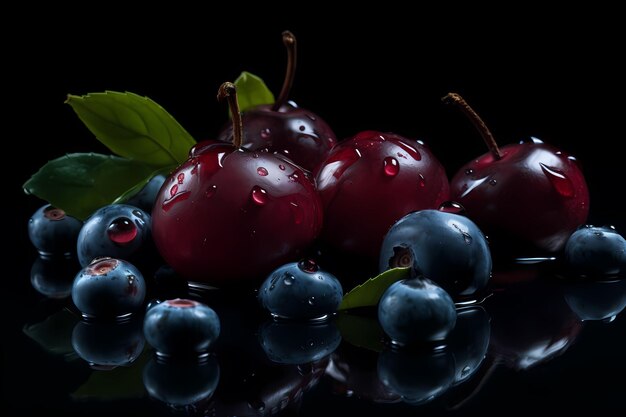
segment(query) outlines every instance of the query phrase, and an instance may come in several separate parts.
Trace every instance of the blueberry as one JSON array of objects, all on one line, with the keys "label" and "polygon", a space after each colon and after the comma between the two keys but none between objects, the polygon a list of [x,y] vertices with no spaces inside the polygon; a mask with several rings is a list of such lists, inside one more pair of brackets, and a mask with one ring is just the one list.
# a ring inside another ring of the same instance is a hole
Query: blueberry
[{"label": "blueberry", "polygon": [[118,318],[127,316],[139,310],[144,301],[146,290],[145,280],[139,270],[127,261],[110,258],[103,258],[95,260],[77,274],[72,287],[72,300],[84,317],[93,318]]},{"label": "blueberry", "polygon": [[378,377],[388,390],[398,395],[406,402],[414,405],[427,403],[446,392],[453,382],[455,367],[453,355],[445,350],[439,351],[396,349],[388,349],[379,354],[378,365]]},{"label": "blueberry", "polygon": [[79,267],[75,259],[67,258],[49,258],[37,257],[31,268],[31,283],[34,289],[46,297],[56,299],[63,299],[70,296],[76,271]]},{"label": "blueberry", "polygon": [[619,280],[597,281],[590,281],[570,283],[566,283],[563,290],[565,300],[574,313],[583,321],[598,320],[612,321],[626,306],[626,279]]},{"label": "blueberry", "polygon": [[481,366],[486,356],[489,345],[491,329],[489,314],[480,306],[462,308],[457,311],[457,319],[455,327],[451,333],[447,340],[448,350],[453,354],[455,361],[455,373],[454,386],[469,380]]},{"label": "blueberry", "polygon": [[32,243],[42,256],[47,257],[58,255],[68,256],[76,251],[76,244],[79,233],[83,224],[80,220],[66,214],[63,210],[47,204],[38,209],[32,216],[29,221],[28,230],[29,237]]},{"label": "blueberry", "polygon": [[174,408],[183,408],[197,403],[202,400],[208,400],[216,390],[220,377],[220,369],[217,361],[212,355],[200,362],[194,361],[165,361],[158,358],[152,358],[145,366],[143,372],[143,382],[146,390],[150,396]]},{"label": "blueberry", "polygon": [[220,320],[214,310],[203,304],[189,299],[172,299],[155,305],[147,311],[144,321],[144,332],[147,342],[162,356],[181,356],[188,355],[205,356],[218,337],[220,332]]},{"label": "blueberry", "polygon": [[127,366],[134,362],[142,353],[145,343],[142,331],[140,318],[136,317],[130,320],[121,322],[108,321],[90,322],[81,321],[75,325],[72,335],[72,345],[77,355],[95,368],[102,369],[111,369],[118,366]]},{"label": "blueberry", "polygon": [[304,323],[289,321],[277,321],[269,320],[262,324],[259,330],[259,339],[262,347],[269,359],[273,362],[284,364],[298,365],[317,361],[331,354],[339,345],[341,341],[341,335],[333,322],[311,323]]},{"label": "blueberry", "polygon": [[388,232],[383,241],[379,264],[381,272],[393,267],[412,267],[416,275],[422,275],[438,284],[452,295],[464,297],[470,296],[485,287],[490,277],[492,264],[491,254],[486,240],[482,232],[470,219],[457,214],[434,210],[423,210],[408,214],[395,223]]},{"label": "blueberry", "polygon": [[411,279],[396,282],[387,289],[380,299],[378,309],[378,319],[383,329],[393,342],[403,345],[408,344],[440,341],[446,338],[455,326],[457,316],[454,303],[449,295],[442,288],[427,280]]},{"label": "blueberry", "polygon": [[585,226],[574,232],[567,241],[564,252],[565,256],[565,261],[572,272],[578,275],[593,276],[598,276],[617,275],[626,273],[626,241],[614,228],[608,227],[601,227]]},{"label": "blueberry", "polygon": [[135,255],[151,241],[151,217],[142,210],[130,205],[118,204],[112,204],[101,208],[92,214],[83,226],[78,236],[77,247],[78,259],[82,266],[88,265],[94,258],[105,256],[129,260]]},{"label": "blueberry", "polygon": [[336,311],[343,297],[343,291],[340,283],[335,276],[322,270],[312,261],[302,261],[298,263],[289,263],[282,266],[272,272],[260,287],[258,298],[262,306],[276,317],[292,319],[309,320],[322,318]]},{"label": "blueberry", "polygon": [[148,182],[140,191],[129,198],[123,204],[134,206],[148,213],[151,212],[158,193],[160,189],[166,180],[166,176],[162,174],[158,174],[148,181]]}]

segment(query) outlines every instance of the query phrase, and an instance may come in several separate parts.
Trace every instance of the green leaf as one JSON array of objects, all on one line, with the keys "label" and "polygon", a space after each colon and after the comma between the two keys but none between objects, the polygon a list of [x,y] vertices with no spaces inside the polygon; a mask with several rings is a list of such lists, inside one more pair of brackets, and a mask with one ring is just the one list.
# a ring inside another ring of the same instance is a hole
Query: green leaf
[{"label": "green leaf", "polygon": [[75,359],[76,357],[71,341],[72,334],[74,327],[79,321],[76,315],[65,309],[57,312],[38,323],[25,325],[22,330],[27,336],[39,344],[46,351],[54,355],[61,355],[68,360]]},{"label": "green leaf", "polygon": [[157,170],[153,172],[145,178],[140,181],[136,185],[129,189],[112,202],[116,204],[124,203],[134,196],[145,187],[150,180],[154,177],[162,174],[167,177],[176,167],[175,165],[171,165]]},{"label": "green leaf", "polygon": [[181,163],[187,159],[189,150],[196,142],[191,136],[166,110],[150,99],[130,92],[123,93],[111,91],[101,93],[92,93],[82,96],[69,95],[66,102],[72,107],[79,117],[96,137],[113,152],[121,156],[137,160],[156,167],[162,167]]},{"label": "green leaf", "polygon": [[95,210],[112,202],[121,195],[153,172],[153,168],[136,161],[113,156],[90,153],[77,153],[64,156],[48,162],[22,186],[27,194],[33,194],[64,210],[69,214],[80,219],[85,219]]},{"label": "green leaf", "polygon": [[345,310],[360,307],[375,306],[386,289],[392,284],[396,282],[409,277],[410,268],[395,268],[386,271],[377,276],[354,288],[345,295],[338,309]]},{"label": "green leaf", "polygon": [[237,95],[240,111],[243,112],[253,107],[264,104],[273,104],[275,100],[274,96],[261,78],[251,73],[244,71],[240,75],[234,82],[237,89]]},{"label": "green leaf", "polygon": [[336,324],[340,331],[343,340],[357,347],[364,348],[377,352],[382,352],[384,345],[384,333],[377,319],[371,317],[367,317],[349,314],[345,312],[337,316]]}]

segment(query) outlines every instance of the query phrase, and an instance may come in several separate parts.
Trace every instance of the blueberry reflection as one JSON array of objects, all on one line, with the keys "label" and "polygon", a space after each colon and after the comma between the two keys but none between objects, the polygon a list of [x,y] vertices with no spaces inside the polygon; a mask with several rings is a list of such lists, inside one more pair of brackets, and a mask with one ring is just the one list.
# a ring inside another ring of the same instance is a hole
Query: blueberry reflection
[{"label": "blueberry reflection", "polygon": [[31,284],[36,291],[49,298],[56,299],[63,299],[70,296],[73,282],[76,274],[80,267],[75,259],[59,257],[55,258],[45,258],[38,256],[34,262],[31,269]]},{"label": "blueberry reflection", "polygon": [[516,369],[526,369],[548,361],[564,353],[576,338],[582,329],[582,324],[565,301],[560,288],[556,283],[543,280],[507,286],[506,291],[499,292],[487,301],[487,309],[491,316],[491,348],[498,359],[502,361],[509,367]]},{"label": "blueberry reflection", "polygon": [[457,310],[457,317],[456,326],[447,341],[449,351],[454,355],[455,363],[455,369],[454,386],[469,380],[478,370],[486,357],[489,345],[491,332],[490,317],[483,307],[477,306]]},{"label": "blueberry reflection", "polygon": [[72,335],[72,345],[77,355],[90,364],[91,368],[103,370],[112,369],[118,366],[127,366],[133,363],[142,352],[145,344],[142,328],[142,318],[135,317],[124,322],[108,321],[80,321],[74,328]]},{"label": "blueberry reflection", "polygon": [[259,341],[268,358],[273,362],[282,364],[297,365],[318,361],[330,355],[339,345],[341,341],[341,335],[333,321],[327,321],[318,323],[310,322],[295,322],[280,320],[268,320],[259,327]]},{"label": "blueberry reflection", "polygon": [[578,316],[582,321],[601,320],[612,321],[626,306],[626,279],[619,280],[565,283],[563,287],[564,296],[565,300],[570,307]]},{"label": "blueberry reflection", "polygon": [[151,397],[156,399],[175,409],[184,409],[211,398],[217,387],[220,377],[220,369],[217,361],[214,356],[205,357],[202,361],[184,360],[166,360],[154,356],[145,366],[143,372],[143,381],[145,389]]},{"label": "blueberry reflection", "polygon": [[455,378],[455,364],[453,355],[444,348],[438,349],[409,349],[392,347],[386,349],[379,355],[377,368],[379,379],[390,391],[400,396],[403,401],[415,405],[427,403],[440,396],[451,386]]}]

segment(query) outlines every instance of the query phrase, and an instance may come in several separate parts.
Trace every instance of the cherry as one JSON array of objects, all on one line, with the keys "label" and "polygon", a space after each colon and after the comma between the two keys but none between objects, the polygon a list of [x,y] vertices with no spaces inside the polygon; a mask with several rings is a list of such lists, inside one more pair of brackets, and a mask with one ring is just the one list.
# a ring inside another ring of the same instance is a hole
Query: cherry
[{"label": "cherry", "polygon": [[237,104],[235,86],[231,83],[223,83],[217,97],[228,99],[235,123],[234,142],[208,145],[193,153],[186,162],[173,171],[160,190],[153,210],[154,240],[162,256],[176,272],[188,279],[220,286],[245,282],[256,284],[276,267],[295,258],[300,251],[308,246],[319,233],[323,221],[320,201],[311,182],[305,178],[304,172],[293,163],[272,154],[252,152],[242,148],[242,127]]},{"label": "cherry", "polygon": [[450,187],[452,199],[462,204],[467,213],[494,242],[499,241],[521,240],[545,251],[554,252],[562,249],[571,233],[586,221],[589,209],[589,193],[583,174],[575,158],[537,139],[508,145],[500,149],[486,125],[462,97],[451,92],[442,100],[459,106],[479,130],[490,151],[462,167],[452,180]]},{"label": "cherry", "polygon": [[437,208],[442,202],[448,199],[449,187],[444,168],[422,141],[410,140],[396,134],[364,131],[334,147],[317,175],[317,185],[325,210],[324,238],[331,245],[344,251],[373,258],[378,258],[383,238],[393,223],[410,212],[425,209]]},{"label": "cherry", "polygon": [[[253,150],[281,154],[308,171],[315,172],[326,157],[336,142],[336,136],[326,122],[318,116],[307,110],[298,107],[292,102],[288,102],[288,98],[294,78],[296,66],[296,37],[290,32],[286,30],[283,34],[283,42],[287,48],[288,56],[287,70],[282,89],[278,98],[273,105],[262,105],[248,110],[243,113],[244,136],[243,147]],[[220,140],[230,142],[233,135],[231,123],[217,136]]]}]

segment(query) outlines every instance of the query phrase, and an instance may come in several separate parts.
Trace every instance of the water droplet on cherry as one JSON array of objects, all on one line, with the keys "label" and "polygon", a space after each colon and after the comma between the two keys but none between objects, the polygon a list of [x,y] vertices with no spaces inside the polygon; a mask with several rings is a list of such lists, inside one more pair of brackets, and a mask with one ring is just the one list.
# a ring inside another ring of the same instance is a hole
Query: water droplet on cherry
[{"label": "water droplet on cherry", "polygon": [[425,177],[424,178],[423,174],[419,174],[418,179],[418,183],[420,188],[424,188],[426,184]]},{"label": "water droplet on cherry", "polygon": [[253,202],[257,205],[261,206],[266,204],[268,199],[267,193],[266,190],[258,186],[254,186],[252,189],[251,194],[251,198]]},{"label": "water droplet on cherry", "polygon": [[465,175],[469,175],[473,174],[474,170],[470,168],[469,168],[465,170]]},{"label": "water droplet on cherry", "polygon": [[258,169],[257,167],[257,174],[261,176],[267,176],[268,174],[268,173],[267,169],[263,167],[259,167]]},{"label": "water droplet on cherry", "polygon": [[107,234],[110,240],[115,243],[122,244],[126,244],[133,241],[137,235],[137,227],[129,218],[125,217],[119,217],[111,222],[107,229]]},{"label": "water droplet on cherry", "polygon": [[456,202],[452,201],[445,201],[439,206],[438,210],[443,212],[455,214],[464,214],[465,212],[465,208],[460,204]]},{"label": "water droplet on cherry", "polygon": [[403,142],[399,141],[395,143],[402,148],[414,158],[415,160],[420,161],[422,157],[421,156],[420,152],[415,148]]},{"label": "water droplet on cherry", "polygon": [[279,169],[284,171],[285,170],[285,166],[281,164],[279,165]]},{"label": "water droplet on cherry", "polygon": [[209,198],[216,194],[217,186],[215,185],[210,185],[205,192],[205,197]]},{"label": "water droplet on cherry", "polygon": [[554,168],[549,167],[541,162],[540,165],[544,173],[549,180],[556,191],[561,195],[565,197],[573,197],[575,194],[575,190],[573,185],[570,179],[566,177],[564,173]]},{"label": "water droplet on cherry", "polygon": [[173,197],[178,191],[178,185],[176,184],[172,186],[170,190],[170,196]]},{"label": "water droplet on cherry", "polygon": [[178,174],[177,178],[178,184],[183,184],[185,176],[185,174],[183,173],[179,173],[181,174]]},{"label": "water droplet on cherry", "polygon": [[399,164],[397,160],[395,158],[391,157],[386,157],[383,161],[383,171],[386,176],[393,177],[397,175],[399,171]]},{"label": "water droplet on cherry", "polygon": [[271,132],[272,131],[268,128],[265,128],[261,130],[260,134],[261,138],[266,139],[270,136]]},{"label": "water droplet on cherry", "polygon": [[495,179],[491,179],[489,182],[489,183],[491,186],[495,186],[497,184],[497,180]]}]

